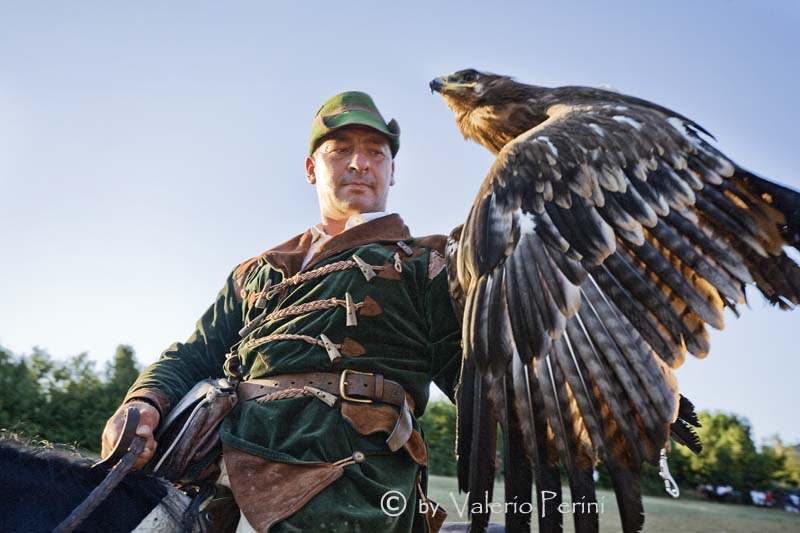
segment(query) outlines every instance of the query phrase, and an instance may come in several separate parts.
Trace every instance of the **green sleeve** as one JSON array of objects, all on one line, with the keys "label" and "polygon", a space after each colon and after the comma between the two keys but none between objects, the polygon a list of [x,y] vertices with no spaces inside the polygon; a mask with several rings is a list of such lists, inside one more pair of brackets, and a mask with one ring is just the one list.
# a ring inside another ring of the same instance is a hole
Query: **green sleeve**
[{"label": "green sleeve", "polygon": [[461,359],[461,325],[457,319],[454,311],[449,293],[446,270],[442,269],[428,284],[426,296],[426,309],[432,353],[432,378],[434,383],[447,395],[450,400],[454,401],[455,388],[459,380]]},{"label": "green sleeve", "polygon": [[185,343],[175,343],[162,353],[160,358],[145,369],[130,389],[125,401],[136,399],[142,399],[156,405],[163,415],[183,397],[195,383],[206,378],[223,376],[223,364],[230,347],[239,340],[239,330],[243,327],[241,302],[238,297],[234,275],[232,272],[213,303],[197,322],[195,330]]}]

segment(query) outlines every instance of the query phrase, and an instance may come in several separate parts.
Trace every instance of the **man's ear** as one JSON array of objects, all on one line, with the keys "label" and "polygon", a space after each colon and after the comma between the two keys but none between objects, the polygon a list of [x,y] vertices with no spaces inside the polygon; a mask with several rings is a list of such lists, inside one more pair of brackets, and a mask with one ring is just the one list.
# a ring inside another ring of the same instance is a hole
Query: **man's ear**
[{"label": "man's ear", "polygon": [[391,168],[391,173],[390,186],[393,186],[395,183],[395,175],[394,177],[395,171],[395,163],[396,162],[392,161]]},{"label": "man's ear", "polygon": [[313,185],[316,183],[315,170],[315,162],[312,156],[308,156],[305,161],[306,174],[306,178],[307,182]]}]

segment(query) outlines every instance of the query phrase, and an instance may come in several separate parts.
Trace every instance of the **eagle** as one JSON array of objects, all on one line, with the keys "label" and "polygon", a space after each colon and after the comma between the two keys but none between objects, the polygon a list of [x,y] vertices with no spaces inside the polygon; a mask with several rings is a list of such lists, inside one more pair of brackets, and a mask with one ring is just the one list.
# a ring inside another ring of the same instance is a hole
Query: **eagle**
[{"label": "eagle", "polygon": [[[745,303],[745,286],[752,283],[773,304],[789,310],[800,302],[800,267],[784,252],[786,247],[800,248],[800,194],[740,167],[714,146],[714,138],[693,120],[649,101],[602,89],[576,86],[549,88],[519,83],[510,77],[467,69],[433,79],[428,86],[443,97],[464,137],[481,144],[496,156],[464,223],[450,234],[446,256],[452,298],[462,322],[462,372],[457,394],[457,454],[459,489],[469,492],[472,531],[485,531],[490,514],[479,503],[491,498],[495,453],[504,455],[506,528],[510,531],[529,531],[531,511],[535,509],[540,532],[562,531],[561,470],[568,477],[576,532],[599,530],[593,470],[599,459],[606,465],[615,491],[623,532],[640,531],[644,523],[639,476],[643,463],[659,464],[670,437],[697,452],[701,445],[692,428],[699,425],[691,402],[679,394],[674,372],[689,354],[702,359],[710,350],[706,326],[723,328],[723,310]],[[497,450],[497,425],[504,433],[503,450]],[[532,484],[538,489],[533,507]]]}]

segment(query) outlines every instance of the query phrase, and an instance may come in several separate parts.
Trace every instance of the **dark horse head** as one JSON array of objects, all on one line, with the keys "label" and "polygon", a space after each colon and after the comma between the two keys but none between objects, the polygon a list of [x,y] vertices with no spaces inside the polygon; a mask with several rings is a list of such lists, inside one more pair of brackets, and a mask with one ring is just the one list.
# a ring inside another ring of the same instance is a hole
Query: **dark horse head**
[{"label": "dark horse head", "polygon": [[[0,531],[50,532],[79,505],[104,478],[107,472],[101,469],[91,469],[92,463],[86,459],[68,457],[46,449],[28,447],[18,442],[0,441]],[[164,497],[178,491],[163,480],[138,472],[131,472],[123,480],[87,519],[79,526],[77,531],[130,532],[161,503],[161,509],[165,511],[164,519],[172,521],[177,526],[169,530],[182,530],[183,509],[175,503],[176,499]]]}]

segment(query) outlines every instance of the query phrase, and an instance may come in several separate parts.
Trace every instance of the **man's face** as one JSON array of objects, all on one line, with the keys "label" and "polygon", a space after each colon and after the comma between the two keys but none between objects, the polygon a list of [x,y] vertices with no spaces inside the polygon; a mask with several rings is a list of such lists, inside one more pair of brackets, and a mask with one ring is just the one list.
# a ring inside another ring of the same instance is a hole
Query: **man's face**
[{"label": "man's face", "polygon": [[327,136],[312,155],[306,159],[307,182],[315,185],[322,215],[334,219],[345,219],[355,214],[381,211],[385,210],[389,187],[394,184],[394,164],[388,141],[383,135],[369,128],[358,126],[353,126],[340,129]]}]

